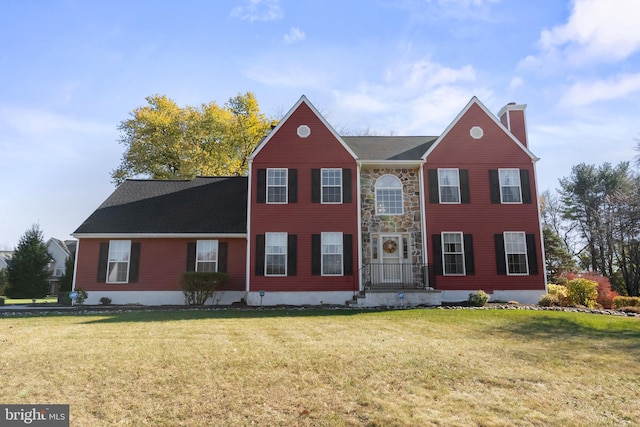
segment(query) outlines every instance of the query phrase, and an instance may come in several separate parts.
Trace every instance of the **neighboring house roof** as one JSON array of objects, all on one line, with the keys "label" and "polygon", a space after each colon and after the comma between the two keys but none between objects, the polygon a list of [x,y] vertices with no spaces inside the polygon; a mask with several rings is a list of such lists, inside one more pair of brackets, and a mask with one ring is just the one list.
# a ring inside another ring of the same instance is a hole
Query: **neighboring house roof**
[{"label": "neighboring house roof", "polygon": [[392,160],[419,160],[437,139],[437,136],[343,136],[342,138],[347,145],[355,152],[359,160],[370,161],[383,160],[387,161]]},{"label": "neighboring house roof", "polygon": [[46,245],[51,255],[52,253],[51,245],[57,245],[65,257],[70,257],[71,253],[65,242],[55,238],[51,238],[47,241]]},{"label": "neighboring house roof", "polygon": [[73,234],[105,234],[186,233],[246,233],[246,218],[248,182],[246,177],[197,177],[192,180],[125,180]]},{"label": "neighboring house roof", "polygon": [[11,259],[15,251],[11,250],[2,250],[4,251],[0,251],[0,271],[8,266],[7,261],[7,260]]}]

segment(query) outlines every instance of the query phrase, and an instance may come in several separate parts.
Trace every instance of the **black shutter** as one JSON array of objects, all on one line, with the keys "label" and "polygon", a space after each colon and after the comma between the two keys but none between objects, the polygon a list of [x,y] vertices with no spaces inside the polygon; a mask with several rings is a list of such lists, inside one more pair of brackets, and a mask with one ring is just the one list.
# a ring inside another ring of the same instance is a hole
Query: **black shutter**
[{"label": "black shutter", "polygon": [[467,275],[475,275],[475,265],[473,245],[473,236],[469,234],[463,234],[464,243],[465,271]]},{"label": "black shutter", "polygon": [[141,243],[139,242],[131,242],[131,254],[129,270],[129,277],[128,281],[133,283],[138,282],[139,276],[139,267],[140,261]]},{"label": "black shutter", "polygon": [[342,183],[343,199],[343,203],[352,203],[352,180],[351,169],[345,168],[342,171]]},{"label": "black shutter", "polygon": [[440,234],[433,234],[432,237],[433,249],[432,247],[433,255],[433,265],[434,275],[443,275],[442,250],[442,242]]},{"label": "black shutter", "polygon": [[493,204],[501,204],[500,191],[500,185],[499,181],[498,170],[489,170],[490,195],[492,205]]},{"label": "black shutter", "polygon": [[97,283],[106,283],[107,269],[108,258],[109,246],[109,242],[100,242],[98,263],[97,272]]},{"label": "black shutter", "polygon": [[288,234],[287,246],[287,276],[297,276],[297,235]]},{"label": "black shutter", "polygon": [[311,188],[312,199],[312,203],[320,203],[321,193],[321,173],[320,169],[312,169],[311,178],[311,182],[312,190]]},{"label": "black shutter", "polygon": [[429,202],[435,204],[439,203],[439,190],[438,173],[437,169],[428,169],[428,178],[429,198]]},{"label": "black shutter", "polygon": [[228,251],[228,242],[218,242],[218,264],[217,271],[221,273],[227,273]]},{"label": "black shutter", "polygon": [[502,275],[507,275],[507,269],[505,255],[505,251],[504,238],[503,234],[495,234],[494,237],[495,250],[496,262],[497,274]]},{"label": "black shutter", "polygon": [[461,203],[465,204],[469,204],[470,202],[469,176],[468,170],[464,169],[459,170],[460,187],[461,199]]},{"label": "black shutter", "polygon": [[535,275],[539,274],[538,268],[537,255],[535,236],[534,234],[526,234],[527,255],[529,268],[529,275]]},{"label": "black shutter", "polygon": [[353,236],[350,234],[343,234],[343,261],[344,275],[353,275]]},{"label": "black shutter", "polygon": [[258,169],[257,174],[257,191],[256,198],[257,203],[266,203],[266,169]]},{"label": "black shutter", "polygon": [[528,204],[532,204],[532,199],[530,183],[529,171],[526,169],[521,169],[520,172],[521,189],[522,193],[523,203]]},{"label": "black shutter", "polygon": [[265,262],[265,234],[257,234],[256,237],[256,251],[255,272],[256,276],[264,276]]},{"label": "black shutter", "polygon": [[195,271],[196,269],[196,246],[197,246],[196,242],[188,242],[187,245],[187,262],[186,271]]},{"label": "black shutter", "polygon": [[317,234],[312,234],[312,252],[311,256],[312,258],[312,262],[311,269],[312,275],[321,275],[321,235]]},{"label": "black shutter", "polygon": [[288,169],[288,203],[297,203],[297,169]]}]

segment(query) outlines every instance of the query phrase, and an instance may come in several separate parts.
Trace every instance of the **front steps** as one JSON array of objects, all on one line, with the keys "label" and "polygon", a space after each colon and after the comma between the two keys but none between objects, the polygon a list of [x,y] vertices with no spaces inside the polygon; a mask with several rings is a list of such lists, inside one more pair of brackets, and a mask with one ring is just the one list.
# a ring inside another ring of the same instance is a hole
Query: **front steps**
[{"label": "front steps", "polygon": [[409,290],[373,290],[361,291],[352,298],[344,303],[349,307],[357,308],[362,307],[404,307],[427,306],[438,306],[442,305],[442,295],[441,291],[435,290],[413,289]]}]

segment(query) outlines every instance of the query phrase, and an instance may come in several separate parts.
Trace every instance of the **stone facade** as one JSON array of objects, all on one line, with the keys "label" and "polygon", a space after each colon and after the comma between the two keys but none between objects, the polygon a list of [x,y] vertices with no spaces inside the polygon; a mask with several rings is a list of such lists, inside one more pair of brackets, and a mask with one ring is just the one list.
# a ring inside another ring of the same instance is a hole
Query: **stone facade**
[{"label": "stone facade", "polygon": [[[361,184],[362,225],[361,229],[363,246],[362,251],[364,264],[372,263],[372,253],[371,236],[380,233],[397,233],[408,237],[408,262],[415,264],[424,264],[422,249],[422,224],[420,182],[419,168],[393,168],[363,167],[360,174]],[[377,215],[376,210],[376,203],[375,186],[377,179],[384,175],[391,175],[399,178],[403,186],[403,214],[397,215]]]}]

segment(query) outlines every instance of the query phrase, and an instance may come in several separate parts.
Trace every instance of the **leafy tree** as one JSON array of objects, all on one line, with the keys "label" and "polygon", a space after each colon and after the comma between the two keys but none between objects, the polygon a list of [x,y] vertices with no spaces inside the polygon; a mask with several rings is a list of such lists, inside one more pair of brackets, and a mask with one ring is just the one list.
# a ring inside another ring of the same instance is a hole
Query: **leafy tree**
[{"label": "leafy tree", "polygon": [[6,291],[9,285],[8,278],[8,270],[4,267],[0,272],[0,296],[5,294]]},{"label": "leafy tree", "polygon": [[9,287],[7,291],[8,296],[14,298],[40,298],[46,296],[48,289],[47,279],[50,274],[50,264],[52,260],[45,245],[42,232],[37,224],[34,224],[21,238],[12,258],[8,262],[8,271]]},{"label": "leafy tree", "polygon": [[545,252],[545,258],[547,274],[547,280],[551,281],[555,278],[565,273],[577,271],[578,267],[576,261],[566,248],[566,247],[562,240],[554,230],[550,226],[545,224],[543,227],[543,236]]},{"label": "leafy tree", "polygon": [[560,180],[562,200],[565,218],[575,224],[578,233],[585,243],[584,249],[589,253],[589,269],[600,273],[605,276],[610,277],[613,273],[615,268],[614,241],[613,232],[616,225],[616,219],[617,201],[621,195],[628,191],[630,187],[630,174],[628,162],[623,162],[614,168],[608,162],[600,166],[581,164],[574,166],[570,177]]},{"label": "leafy tree", "polygon": [[257,100],[251,92],[231,98],[222,108],[213,102],[196,107],[188,106],[181,108],[172,100],[163,95],[156,95],[145,98],[148,105],[134,109],[129,119],[121,122],[119,126],[121,133],[120,142],[126,147],[120,165],[111,174],[113,182],[118,185],[128,178],[143,176],[154,179],[190,179],[198,175],[210,176],[243,175],[247,170],[247,159],[272,126],[274,121],[268,119],[260,112]]}]

